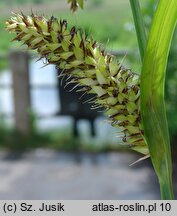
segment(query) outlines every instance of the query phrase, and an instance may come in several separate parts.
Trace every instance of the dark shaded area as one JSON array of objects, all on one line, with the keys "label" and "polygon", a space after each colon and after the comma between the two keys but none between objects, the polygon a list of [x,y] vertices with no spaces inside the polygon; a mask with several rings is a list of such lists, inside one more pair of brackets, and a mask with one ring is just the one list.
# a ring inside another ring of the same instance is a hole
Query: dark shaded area
[{"label": "dark shaded area", "polygon": [[[60,115],[69,115],[73,117],[74,119],[74,124],[73,133],[75,137],[78,137],[79,133],[77,127],[77,122],[82,119],[85,119],[89,121],[91,128],[91,135],[94,136],[96,135],[94,124],[95,119],[99,116],[101,116],[101,110],[97,109],[91,109],[94,99],[97,96],[93,94],[92,95],[84,94],[83,90],[81,93],[81,87],[77,87],[75,86],[77,85],[72,83],[68,84],[67,77],[63,79],[58,79],[58,89],[59,99],[61,102],[61,111],[57,114]],[[59,68],[57,73],[58,77],[62,72]]]}]

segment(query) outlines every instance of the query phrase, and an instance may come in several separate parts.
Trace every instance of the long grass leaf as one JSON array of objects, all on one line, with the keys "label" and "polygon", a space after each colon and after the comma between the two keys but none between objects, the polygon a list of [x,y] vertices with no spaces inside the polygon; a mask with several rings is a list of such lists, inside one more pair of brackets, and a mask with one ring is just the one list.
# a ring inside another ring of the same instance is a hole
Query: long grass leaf
[{"label": "long grass leaf", "polygon": [[145,138],[149,147],[151,157],[154,168],[158,176],[161,191],[161,195],[162,199],[173,199],[172,182],[172,171],[171,154],[169,137],[168,126],[166,116],[165,104],[164,99],[164,92],[165,74],[170,45],[174,30],[176,25],[177,15],[177,0],[171,0],[169,1],[165,0],[160,0],[153,21],[150,32],[146,49],[142,71],[141,80],[141,112],[144,126]]}]

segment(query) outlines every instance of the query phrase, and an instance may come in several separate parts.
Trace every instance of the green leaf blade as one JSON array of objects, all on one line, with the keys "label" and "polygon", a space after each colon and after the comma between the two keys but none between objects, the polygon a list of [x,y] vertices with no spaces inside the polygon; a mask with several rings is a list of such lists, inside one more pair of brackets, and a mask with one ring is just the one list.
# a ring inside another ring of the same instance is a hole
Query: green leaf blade
[{"label": "green leaf blade", "polygon": [[171,154],[169,137],[168,126],[166,118],[166,114],[164,98],[164,94],[165,74],[167,63],[168,55],[172,37],[176,25],[177,15],[177,1],[175,0],[168,1],[164,0],[160,0],[158,7],[153,20],[147,45],[143,65],[141,79],[141,110],[145,134],[145,138],[148,144],[153,165],[156,172],[158,176],[161,187],[161,194],[163,199],[173,199],[172,184],[172,178],[171,180],[172,173]]},{"label": "green leaf blade", "polygon": [[143,62],[145,50],[146,49],[147,39],[146,35],[145,28],[142,15],[140,6],[139,1],[140,0],[130,0],[130,3],[131,7],[134,20],[137,36],[137,37],[139,48],[141,59],[142,63]]}]

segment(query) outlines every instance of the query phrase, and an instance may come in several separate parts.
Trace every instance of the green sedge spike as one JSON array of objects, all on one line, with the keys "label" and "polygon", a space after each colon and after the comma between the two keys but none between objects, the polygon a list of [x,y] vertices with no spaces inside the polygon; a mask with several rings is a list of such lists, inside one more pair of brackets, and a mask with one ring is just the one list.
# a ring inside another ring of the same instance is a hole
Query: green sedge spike
[{"label": "green sedge spike", "polygon": [[63,71],[61,75],[65,75],[72,78],[69,82],[81,87],[80,91],[86,92],[95,96],[93,103],[94,103],[93,107],[103,107],[112,125],[113,126],[119,128],[122,132],[122,142],[126,143],[134,150],[146,155],[149,154],[148,146],[144,141],[142,123],[140,113],[140,79],[139,75],[134,73],[130,70],[125,68],[117,61],[116,57],[106,53],[100,46],[100,45],[91,38],[86,37],[83,32],[75,27],[68,29],[66,20],[59,20],[53,17],[47,19],[42,16],[36,16],[33,14],[30,16],[16,14],[12,17],[6,23],[8,31],[16,33],[15,39],[27,45],[29,48],[37,51],[41,58],[45,58],[47,60],[47,64],[54,64]]}]

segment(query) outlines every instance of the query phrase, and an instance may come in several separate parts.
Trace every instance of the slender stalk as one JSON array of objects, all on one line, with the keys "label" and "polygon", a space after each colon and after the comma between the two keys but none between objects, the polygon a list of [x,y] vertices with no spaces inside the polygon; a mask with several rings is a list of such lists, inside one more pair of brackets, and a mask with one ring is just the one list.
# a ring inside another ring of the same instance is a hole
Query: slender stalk
[{"label": "slender stalk", "polygon": [[141,59],[142,63],[143,62],[145,50],[146,48],[147,39],[145,29],[142,15],[139,2],[138,0],[130,0],[130,3],[133,15],[135,26],[137,35],[138,45],[139,43],[139,48]]},{"label": "slender stalk", "polygon": [[164,96],[165,70],[166,72],[167,60],[171,41],[176,24],[177,16],[177,1],[175,0],[168,1],[164,0],[160,0],[153,20],[147,45],[145,54],[144,59],[141,77],[141,85],[140,92],[141,112],[143,123],[144,128],[145,138],[148,144],[151,158],[153,165],[159,180],[162,199],[173,199],[172,178],[172,165],[170,144],[169,137],[168,127],[166,115]]}]

